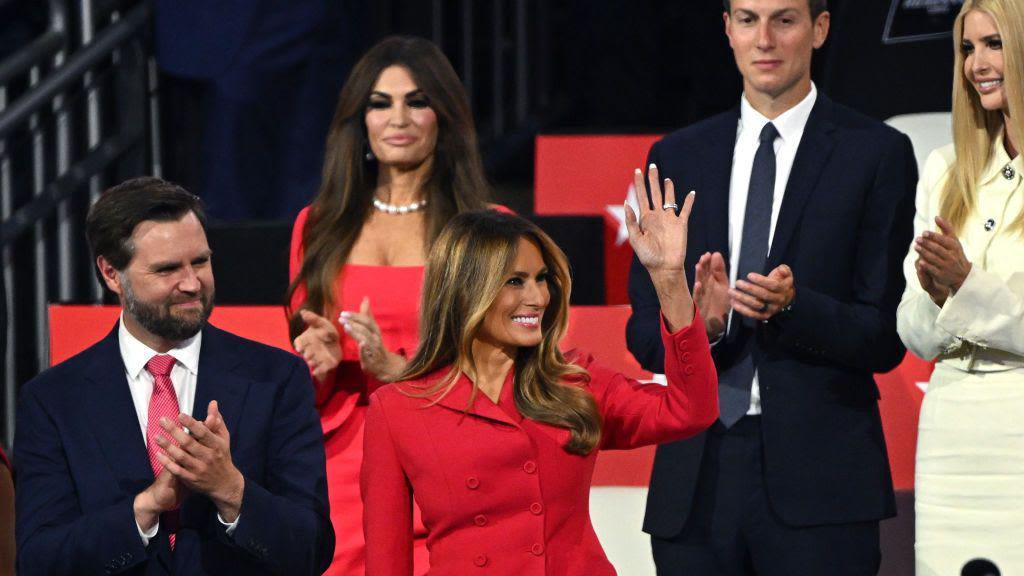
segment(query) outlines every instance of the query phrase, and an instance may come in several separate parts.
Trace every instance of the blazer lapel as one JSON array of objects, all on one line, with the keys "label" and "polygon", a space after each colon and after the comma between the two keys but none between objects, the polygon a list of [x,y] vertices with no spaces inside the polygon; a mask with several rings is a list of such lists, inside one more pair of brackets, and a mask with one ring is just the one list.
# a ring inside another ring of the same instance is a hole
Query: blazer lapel
[{"label": "blazer lapel", "polygon": [[[469,378],[463,374],[459,378],[455,385],[448,394],[443,397],[437,404],[442,407],[472,416],[496,421],[518,427],[521,418],[514,418],[499,406],[493,402],[484,394],[478,390],[470,403],[473,385]],[[506,379],[502,393],[502,397],[509,391],[509,387],[513,386],[513,369]]]},{"label": "blazer lapel", "polygon": [[208,326],[204,329],[200,352],[196,389],[192,413],[193,418],[201,421],[206,419],[208,406],[211,400],[217,400],[219,409],[230,432],[235,433],[245,397],[251,381],[235,372],[234,368],[240,364],[241,359],[226,341],[222,331],[212,326]]},{"label": "blazer lapel", "polygon": [[766,273],[781,264],[788,245],[799,224],[804,207],[811,195],[818,187],[818,182],[835,145],[832,133],[835,127],[831,120],[833,103],[820,93],[810,115],[801,140],[788,181],[779,214],[766,267]]},{"label": "blazer lapel", "polygon": [[84,371],[87,387],[84,393],[84,403],[90,407],[89,413],[93,415],[91,431],[96,438],[111,470],[125,492],[138,493],[147,487],[154,479],[146,447],[127,380],[118,342],[118,323],[113,330],[95,346],[91,362]]},{"label": "blazer lapel", "polygon": [[697,190],[696,203],[705,203],[700,212],[705,219],[708,250],[721,252],[728,263],[729,259],[729,198],[731,174],[736,138],[737,124],[739,120],[739,107],[722,117],[721,124],[713,128],[711,136],[706,146],[700,149],[700,168],[704,190]]}]

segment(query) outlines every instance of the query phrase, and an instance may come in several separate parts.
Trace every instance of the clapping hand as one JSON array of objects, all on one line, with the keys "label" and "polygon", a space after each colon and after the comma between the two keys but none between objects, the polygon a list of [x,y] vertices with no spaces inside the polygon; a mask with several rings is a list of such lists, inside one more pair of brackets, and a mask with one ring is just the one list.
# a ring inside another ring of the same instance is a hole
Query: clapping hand
[{"label": "clapping hand", "polygon": [[359,348],[360,362],[363,371],[373,376],[378,380],[387,381],[394,378],[403,371],[406,365],[406,361],[402,356],[389,352],[384,346],[381,331],[370,309],[370,300],[364,297],[362,301],[358,312],[342,312],[339,317],[339,321],[346,333],[355,340]]},{"label": "clapping hand", "polygon": [[648,271],[659,297],[663,314],[668,322],[670,330],[677,330],[690,324],[693,318],[693,303],[686,282],[684,267],[686,252],[688,221],[696,194],[692,191],[685,197],[681,210],[677,203],[674,185],[670,179],[664,179],[664,193],[658,178],[658,167],[653,164],[649,167],[648,176],[651,198],[656,206],[652,209],[646,195],[641,196],[642,191],[646,190],[641,169],[636,169],[634,175],[634,190],[639,211],[638,216],[627,203],[625,207],[626,224],[630,243],[638,259]]},{"label": "clapping hand", "polygon": [[959,290],[973,266],[967,259],[962,246],[951,224],[943,218],[937,216],[934,221],[941,232],[926,231],[914,241],[914,249],[919,254],[914,266],[920,283],[936,305],[941,307],[950,293]]},{"label": "clapping hand", "polygon": [[[212,400],[208,406],[208,417],[202,422],[185,413],[179,414],[177,423],[162,417],[160,423],[168,436],[158,436],[156,441],[162,450],[156,456],[165,469],[192,491],[206,495],[214,502],[222,519],[227,522],[232,522],[238,517],[244,488],[244,478],[239,470],[234,466],[230,450],[230,434],[219,411],[217,400]],[[177,444],[172,443],[167,437],[173,438]],[[187,433],[182,426],[188,429]]]},{"label": "clapping hand", "polygon": [[719,252],[703,254],[697,263],[695,269],[695,279],[693,289],[693,297],[704,321],[707,334],[711,340],[715,340],[725,332],[731,307],[729,292],[729,279],[723,255]]},{"label": "clapping hand", "polygon": [[303,309],[298,312],[307,327],[293,342],[293,346],[306,362],[313,376],[317,381],[322,383],[329,373],[337,367],[341,360],[341,351],[338,331],[334,325],[327,319],[307,309]]}]

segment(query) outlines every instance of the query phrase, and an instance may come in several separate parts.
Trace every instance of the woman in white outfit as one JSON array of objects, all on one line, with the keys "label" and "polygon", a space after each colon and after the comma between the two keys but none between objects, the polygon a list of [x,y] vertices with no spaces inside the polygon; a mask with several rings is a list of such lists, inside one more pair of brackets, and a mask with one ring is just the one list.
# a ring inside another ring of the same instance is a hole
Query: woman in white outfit
[{"label": "woman in white outfit", "polygon": [[918,576],[959,575],[965,562],[978,557],[992,560],[1004,574],[1024,574],[1024,164],[1019,153],[1024,142],[1024,3],[1020,0],[966,0],[955,24],[956,65],[953,92],[953,144],[932,152],[922,174],[916,200],[915,239],[905,263],[907,287],[898,310],[898,329],[903,340],[917,356],[938,360],[921,410],[916,467],[916,566]]}]

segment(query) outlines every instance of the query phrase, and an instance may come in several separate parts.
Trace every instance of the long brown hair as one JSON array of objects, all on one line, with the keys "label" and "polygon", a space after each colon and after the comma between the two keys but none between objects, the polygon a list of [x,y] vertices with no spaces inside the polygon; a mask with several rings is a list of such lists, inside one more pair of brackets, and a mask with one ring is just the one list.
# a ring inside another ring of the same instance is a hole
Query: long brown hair
[{"label": "long brown hair", "polygon": [[[954,146],[956,158],[943,189],[940,202],[940,213],[959,232],[970,214],[976,209],[980,179],[992,159],[993,142],[1005,128],[1018,146],[1024,145],[1024,76],[1021,72],[1024,61],[1024,7],[1019,0],[966,0],[955,22],[953,38],[955,54],[952,113]],[[1002,41],[1003,67],[1003,86],[1006,96],[1010,123],[1004,127],[1004,115],[1000,110],[988,111],[983,108],[976,90],[967,78],[964,69],[966,58],[962,45],[966,15],[974,9],[989,14],[994,20]],[[1024,210],[1014,220],[1010,229],[1024,234]]]},{"label": "long brown hair", "polygon": [[365,116],[371,92],[382,71],[391,66],[405,67],[427,99],[438,119],[438,135],[430,173],[424,186],[424,195],[429,201],[426,208],[426,246],[431,245],[449,219],[458,212],[486,207],[489,191],[478,150],[472,114],[464,88],[447,58],[432,42],[422,38],[394,36],[384,39],[368,51],[355,65],[341,92],[327,139],[321,186],[310,208],[302,239],[302,264],[288,291],[288,309],[293,339],[304,327],[291,307],[292,297],[300,286],[306,286],[306,299],[303,306],[319,314],[331,314],[334,306],[334,283],[372,209],[372,193],[377,183],[378,163],[366,159],[368,144]]},{"label": "long brown hair", "polygon": [[[600,416],[593,396],[578,385],[590,378],[585,370],[566,361],[558,347],[567,326],[571,281],[566,257],[554,242],[535,225],[517,216],[485,210],[462,213],[453,218],[434,244],[428,256],[422,293],[419,349],[398,380],[419,379],[451,365],[448,374],[415,390],[400,384],[408,394],[438,401],[451,391],[461,374],[472,375],[474,363],[472,345],[486,315],[512,270],[520,239],[525,239],[537,246],[548,269],[547,284],[551,298],[542,319],[542,342],[534,347],[519,347],[514,366],[514,396],[517,409],[525,418],[570,430],[572,436],[564,448],[569,453],[588,454],[599,444],[601,431]],[[479,393],[474,381],[470,402]]]}]

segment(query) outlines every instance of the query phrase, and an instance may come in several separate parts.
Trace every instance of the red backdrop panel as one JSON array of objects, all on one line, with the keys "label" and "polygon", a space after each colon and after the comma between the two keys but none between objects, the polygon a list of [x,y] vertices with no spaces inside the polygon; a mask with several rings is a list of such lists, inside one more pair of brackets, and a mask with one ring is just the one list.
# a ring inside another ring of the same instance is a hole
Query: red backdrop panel
[{"label": "red backdrop panel", "polygon": [[[877,377],[882,396],[880,405],[894,481],[898,489],[912,489],[918,413],[923,394],[917,383],[927,382],[932,365],[908,354],[903,364],[894,371]],[[604,365],[638,379],[648,379],[651,375],[640,367],[625,347],[625,325],[631,309],[627,306],[572,307],[569,328],[563,343],[563,349],[582,348],[593,354]],[[61,362],[104,337],[111,329],[121,309],[115,306],[74,306],[54,305],[49,308],[51,365]],[[222,306],[215,309],[210,321],[219,327],[266,344],[290,350],[285,319],[281,308],[272,306]],[[649,479],[654,447],[627,451],[609,451],[600,453],[595,471],[594,485],[619,486],[646,486]]]},{"label": "red backdrop panel", "polygon": [[649,148],[661,135],[554,135],[536,137],[534,210],[539,214],[552,215],[602,215],[605,222],[604,248],[606,305],[628,304],[627,279],[632,252],[628,242],[620,242],[619,229],[622,222],[608,211],[608,206],[621,207],[632,184],[632,176],[635,169],[644,166]]}]

